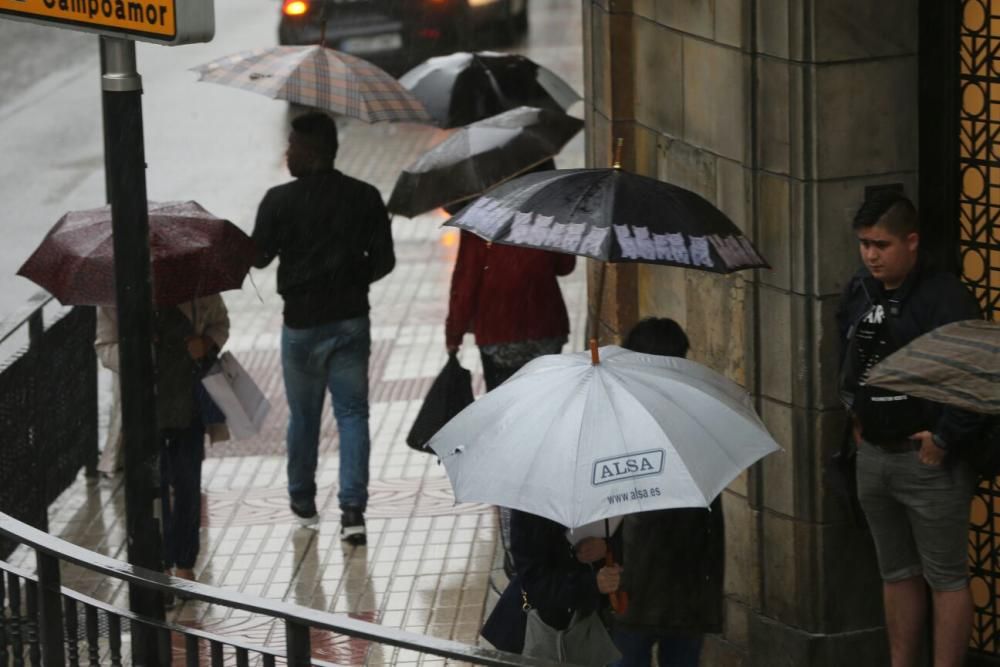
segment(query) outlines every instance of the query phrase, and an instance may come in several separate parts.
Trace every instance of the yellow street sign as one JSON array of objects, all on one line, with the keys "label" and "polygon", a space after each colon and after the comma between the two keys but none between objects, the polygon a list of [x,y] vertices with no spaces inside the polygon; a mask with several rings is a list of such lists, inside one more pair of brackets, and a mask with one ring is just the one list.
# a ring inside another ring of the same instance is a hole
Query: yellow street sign
[{"label": "yellow street sign", "polygon": [[212,0],[0,0],[0,16],[39,23],[56,24],[69,28],[112,36],[166,44],[177,44],[210,40],[214,34],[214,10]]}]

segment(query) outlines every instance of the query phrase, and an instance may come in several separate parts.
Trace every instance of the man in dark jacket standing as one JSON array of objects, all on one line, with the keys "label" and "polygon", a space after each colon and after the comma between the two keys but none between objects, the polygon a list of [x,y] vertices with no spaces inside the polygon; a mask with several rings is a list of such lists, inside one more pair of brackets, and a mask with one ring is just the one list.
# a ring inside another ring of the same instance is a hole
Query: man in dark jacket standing
[{"label": "man in dark jacket standing", "polygon": [[881,359],[920,335],[950,322],[981,317],[975,300],[954,275],[929,267],[920,257],[917,213],[911,202],[898,192],[881,192],[862,204],[853,223],[864,267],[848,284],[837,314],[843,348],[840,388],[853,423],[853,436],[858,447],[857,466],[858,495],[874,539],[883,586],[883,594],[893,667],[916,666],[925,631],[927,585],[932,591],[934,667],[957,667],[962,664],[971,632],[973,608],[968,582],[967,543],[970,504],[976,481],[968,463],[950,454],[978,428],[977,420],[958,410],[870,386],[865,381],[869,370]]},{"label": "man in dark jacket standing", "polygon": [[368,366],[370,351],[369,284],[389,274],[395,263],[389,216],[376,188],[333,169],[339,141],[334,120],[322,113],[309,113],[293,120],[287,151],[287,164],[294,181],[269,189],[261,202],[252,236],[259,248],[258,269],[279,258],[277,288],[284,301],[282,339],[282,367],[289,410],[287,475],[291,509],[303,526],[318,523],[315,476],[324,391],[329,390],[340,439],[339,495],[342,539],[353,545],[366,544],[364,513],[366,509],[370,442],[368,419]]}]

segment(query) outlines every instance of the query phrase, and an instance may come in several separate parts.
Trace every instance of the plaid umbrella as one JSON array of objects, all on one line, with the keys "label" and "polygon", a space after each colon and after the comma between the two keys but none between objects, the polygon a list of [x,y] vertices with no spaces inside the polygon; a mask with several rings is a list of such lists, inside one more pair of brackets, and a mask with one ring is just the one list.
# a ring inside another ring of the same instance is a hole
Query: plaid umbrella
[{"label": "plaid umbrella", "polygon": [[[149,236],[154,303],[163,306],[176,305],[199,297],[239,288],[256,255],[255,244],[247,235],[229,221],[215,217],[194,201],[183,202],[149,203]],[[55,225],[17,273],[43,287],[65,305],[114,305],[115,299],[113,238],[110,206],[67,213]]]},{"label": "plaid umbrella", "polygon": [[985,414],[1000,414],[1000,323],[975,320],[968,320],[945,325],[919,337],[885,359],[869,371],[868,383],[895,391]]},{"label": "plaid umbrella", "polygon": [[199,80],[230,86],[359,119],[371,123],[383,121],[406,122],[427,122],[431,119],[420,101],[389,74],[365,60],[317,45],[309,46],[283,46],[247,51],[224,57],[192,69],[201,75]]}]

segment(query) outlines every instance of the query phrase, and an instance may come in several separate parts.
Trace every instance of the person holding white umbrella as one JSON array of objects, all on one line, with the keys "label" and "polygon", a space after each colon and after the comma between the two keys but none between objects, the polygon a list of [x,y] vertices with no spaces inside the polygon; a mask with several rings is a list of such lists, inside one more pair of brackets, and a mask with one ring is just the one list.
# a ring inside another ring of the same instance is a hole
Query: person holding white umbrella
[{"label": "person holding white umbrella", "polygon": [[[621,530],[620,560],[623,564],[622,587],[628,595],[628,604],[615,618],[613,638],[623,656],[613,667],[648,667],[656,644],[657,662],[661,667],[698,667],[703,634],[722,630],[724,550],[725,543],[721,496],[717,496],[707,508],[688,508],[641,512],[625,516]],[[672,357],[687,357],[689,340],[678,323],[669,318],[647,318],[633,327],[624,340],[623,347],[636,352]]]}]

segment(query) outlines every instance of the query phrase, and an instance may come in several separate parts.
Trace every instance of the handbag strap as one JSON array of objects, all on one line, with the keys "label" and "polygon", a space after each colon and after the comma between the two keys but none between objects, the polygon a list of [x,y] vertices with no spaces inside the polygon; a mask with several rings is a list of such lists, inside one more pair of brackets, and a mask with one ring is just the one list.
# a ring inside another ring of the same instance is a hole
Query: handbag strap
[{"label": "handbag strap", "polygon": [[523,587],[521,587],[522,609],[525,613],[529,611],[533,608],[529,601],[528,602],[527,594]]}]

